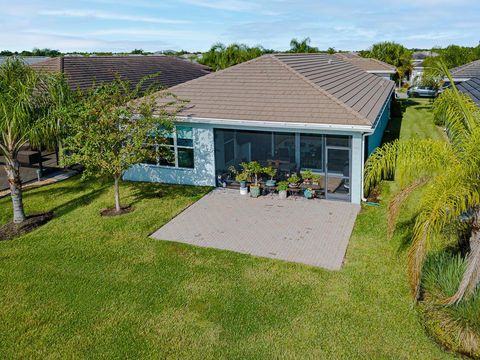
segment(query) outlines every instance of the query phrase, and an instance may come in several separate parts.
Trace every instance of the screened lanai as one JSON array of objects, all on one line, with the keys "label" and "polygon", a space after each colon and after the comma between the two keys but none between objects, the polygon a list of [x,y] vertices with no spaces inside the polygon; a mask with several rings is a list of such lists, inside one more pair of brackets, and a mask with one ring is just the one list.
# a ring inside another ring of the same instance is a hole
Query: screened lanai
[{"label": "screened lanai", "polygon": [[319,186],[324,197],[345,200],[350,200],[351,152],[351,137],[347,136],[291,132],[258,131],[225,129],[214,129],[215,145],[215,162],[217,178],[228,178],[232,166],[239,170],[242,162],[258,161],[262,166],[271,166],[277,169],[277,180],[287,179],[290,175],[306,170],[310,170],[320,176]]}]

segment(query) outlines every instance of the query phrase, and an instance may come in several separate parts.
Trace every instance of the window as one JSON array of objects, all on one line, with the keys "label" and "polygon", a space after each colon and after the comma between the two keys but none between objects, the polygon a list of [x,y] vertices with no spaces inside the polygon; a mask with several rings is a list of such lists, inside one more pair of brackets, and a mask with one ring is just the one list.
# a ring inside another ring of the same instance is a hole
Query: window
[{"label": "window", "polygon": [[[157,145],[157,165],[168,166],[179,168],[194,168],[193,132],[192,127],[181,126],[177,126],[172,134],[169,134],[162,145]],[[159,151],[158,150],[160,146],[168,147],[174,155],[169,158],[161,157],[158,155]]]},{"label": "window", "polygon": [[323,162],[324,136],[316,134],[300,134],[300,167],[304,169],[310,169],[319,171],[323,171]]}]

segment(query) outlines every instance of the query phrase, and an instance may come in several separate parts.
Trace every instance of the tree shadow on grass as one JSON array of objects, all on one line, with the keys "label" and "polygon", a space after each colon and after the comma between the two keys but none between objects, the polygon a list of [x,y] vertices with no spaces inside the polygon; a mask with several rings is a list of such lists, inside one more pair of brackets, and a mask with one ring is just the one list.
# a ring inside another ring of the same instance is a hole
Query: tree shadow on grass
[{"label": "tree shadow on grass", "polygon": [[412,241],[414,230],[414,226],[416,217],[414,216],[407,220],[397,223],[395,231],[395,237],[399,238],[399,244],[397,250],[397,254],[405,252],[412,245]]},{"label": "tree shadow on grass", "polygon": [[[391,114],[391,118],[385,130],[382,140],[382,145],[386,143],[392,142],[399,139],[403,120],[404,114],[409,107],[414,106],[422,105],[424,103],[411,99],[397,99],[392,103]],[[427,106],[422,106],[422,108],[430,108]]]},{"label": "tree shadow on grass", "polygon": [[107,187],[101,187],[103,188],[98,188],[88,193],[83,194],[57,206],[52,209],[56,216],[60,216],[65,215],[78,208],[82,206],[90,205],[89,204],[105,192]]},{"label": "tree shadow on grass", "polygon": [[153,199],[158,199],[162,198],[164,199],[187,198],[194,199],[199,198],[211,190],[211,187],[203,187],[188,185],[162,184],[154,183],[135,182],[137,183],[126,183],[130,188],[130,192],[129,196],[131,204],[136,204],[144,200]]}]

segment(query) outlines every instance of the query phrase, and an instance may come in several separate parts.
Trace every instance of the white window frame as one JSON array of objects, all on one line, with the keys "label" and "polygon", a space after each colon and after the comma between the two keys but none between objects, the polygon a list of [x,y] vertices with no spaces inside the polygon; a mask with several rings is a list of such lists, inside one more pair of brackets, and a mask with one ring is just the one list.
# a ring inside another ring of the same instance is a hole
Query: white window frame
[{"label": "white window frame", "polygon": [[[195,154],[194,145],[194,128],[190,126],[179,125],[179,126],[191,129],[192,133],[192,146],[178,145],[177,138],[177,127],[176,125],[172,133],[173,145],[161,144],[156,144],[157,160],[157,166],[169,168],[186,169],[191,170],[195,168],[195,156],[193,160],[193,167],[183,167],[179,166],[178,155],[178,149],[192,149],[194,156]],[[166,165],[160,164],[160,159],[158,155],[158,150],[159,146],[164,146],[169,148],[173,151],[174,155],[174,164],[170,165]]]}]

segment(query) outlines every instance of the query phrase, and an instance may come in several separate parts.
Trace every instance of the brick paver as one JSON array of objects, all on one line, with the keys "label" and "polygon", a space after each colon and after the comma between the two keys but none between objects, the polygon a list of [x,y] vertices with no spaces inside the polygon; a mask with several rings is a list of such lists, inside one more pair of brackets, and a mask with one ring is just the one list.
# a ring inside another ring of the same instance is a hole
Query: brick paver
[{"label": "brick paver", "polygon": [[360,206],[349,203],[323,200],[308,200],[301,198],[289,198],[283,201],[274,196],[265,196],[256,199],[239,195],[238,190],[224,189],[215,189],[162,227],[151,236],[156,239],[181,242],[199,246],[229,250],[253,255],[302,263],[334,270],[340,270],[348,243]]}]

